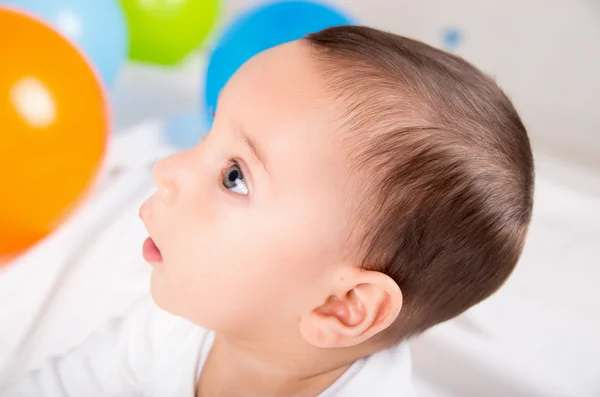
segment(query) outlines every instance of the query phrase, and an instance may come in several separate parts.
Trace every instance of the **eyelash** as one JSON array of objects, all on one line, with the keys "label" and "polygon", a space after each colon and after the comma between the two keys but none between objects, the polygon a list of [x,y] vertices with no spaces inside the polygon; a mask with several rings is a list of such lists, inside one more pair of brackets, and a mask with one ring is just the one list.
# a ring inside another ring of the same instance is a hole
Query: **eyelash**
[{"label": "eyelash", "polygon": [[[233,158],[228,158],[227,163],[227,167],[225,170],[231,166],[234,165],[238,166],[240,169],[242,168],[238,159],[231,157]],[[243,173],[243,170],[242,171]]]}]

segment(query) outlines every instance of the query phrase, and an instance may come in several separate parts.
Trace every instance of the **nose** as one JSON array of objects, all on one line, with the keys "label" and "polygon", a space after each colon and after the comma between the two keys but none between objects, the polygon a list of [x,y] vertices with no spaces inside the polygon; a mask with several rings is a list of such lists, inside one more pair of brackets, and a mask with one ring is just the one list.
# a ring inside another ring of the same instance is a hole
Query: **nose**
[{"label": "nose", "polygon": [[186,174],[189,172],[187,164],[186,152],[180,152],[180,153],[170,156],[157,162],[154,166],[152,171],[152,175],[158,189],[158,195],[165,204],[170,205],[174,204],[180,195],[185,184]]}]

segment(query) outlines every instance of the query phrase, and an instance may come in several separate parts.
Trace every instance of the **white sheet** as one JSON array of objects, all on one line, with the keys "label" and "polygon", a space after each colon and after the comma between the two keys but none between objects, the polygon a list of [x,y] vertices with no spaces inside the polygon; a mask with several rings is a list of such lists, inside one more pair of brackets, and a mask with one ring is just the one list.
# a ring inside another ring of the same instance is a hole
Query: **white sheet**
[{"label": "white sheet", "polygon": [[[555,183],[541,174],[538,179],[534,220],[522,260],[510,281],[497,295],[458,318],[435,328],[412,342],[415,379],[422,396],[600,396],[600,312],[597,308],[600,256],[600,199]],[[149,169],[156,159],[170,152],[160,141],[160,122],[148,122],[118,136],[112,143],[102,183],[93,196],[68,223],[26,256],[0,272],[0,385],[38,366],[50,355],[62,354],[78,344],[110,317],[123,314],[138,297],[147,292],[149,268],[141,259],[140,248],[146,234],[137,216],[138,205],[153,191]]]}]

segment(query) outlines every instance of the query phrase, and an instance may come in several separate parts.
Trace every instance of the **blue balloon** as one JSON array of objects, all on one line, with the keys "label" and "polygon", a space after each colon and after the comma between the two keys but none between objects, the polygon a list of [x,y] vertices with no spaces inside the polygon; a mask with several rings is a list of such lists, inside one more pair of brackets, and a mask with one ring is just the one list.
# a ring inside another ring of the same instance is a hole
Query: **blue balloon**
[{"label": "blue balloon", "polygon": [[306,35],[332,26],[349,25],[354,23],[350,17],[329,5],[310,1],[283,1],[265,4],[248,10],[236,18],[225,30],[217,41],[209,60],[206,72],[205,101],[205,111],[209,124],[212,123],[212,114],[216,109],[218,95],[232,75],[250,58],[262,51],[280,44],[302,38]]},{"label": "blue balloon", "polygon": [[104,84],[109,87],[114,81],[122,64],[127,58],[129,39],[125,15],[118,0],[0,0],[0,4],[8,4],[31,14],[48,23],[78,46],[93,66]]},{"label": "blue balloon", "polygon": [[170,118],[165,123],[163,136],[166,142],[175,148],[183,150],[189,149],[197,145],[201,138],[208,133],[209,127],[207,126],[205,117],[198,112],[186,114]]}]

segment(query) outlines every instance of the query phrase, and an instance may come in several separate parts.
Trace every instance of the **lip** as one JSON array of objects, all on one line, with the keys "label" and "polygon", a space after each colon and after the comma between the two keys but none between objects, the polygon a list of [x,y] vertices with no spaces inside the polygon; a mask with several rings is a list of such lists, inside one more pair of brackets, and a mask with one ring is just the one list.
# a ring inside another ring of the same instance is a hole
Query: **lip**
[{"label": "lip", "polygon": [[161,252],[151,237],[148,237],[144,242],[142,247],[143,255],[144,259],[148,262],[152,264],[157,263],[161,263],[163,260]]}]

